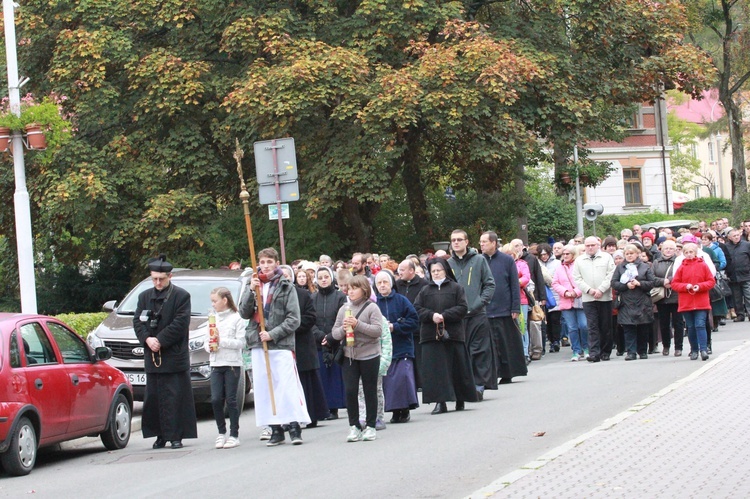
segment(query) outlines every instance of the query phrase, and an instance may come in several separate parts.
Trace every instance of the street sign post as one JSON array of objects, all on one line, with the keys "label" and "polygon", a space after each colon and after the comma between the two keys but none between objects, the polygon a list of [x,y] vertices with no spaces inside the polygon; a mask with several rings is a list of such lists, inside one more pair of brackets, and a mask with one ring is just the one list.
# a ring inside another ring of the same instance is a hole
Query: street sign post
[{"label": "street sign post", "polygon": [[[295,147],[293,138],[285,138],[254,142],[254,151],[256,167],[256,178],[258,182],[260,203],[270,205],[275,204],[276,218],[278,222],[280,242],[280,248],[282,264],[286,264],[285,248],[282,218],[289,218],[283,216],[282,202],[299,201],[299,189]],[[277,213],[282,213],[280,218]]]}]

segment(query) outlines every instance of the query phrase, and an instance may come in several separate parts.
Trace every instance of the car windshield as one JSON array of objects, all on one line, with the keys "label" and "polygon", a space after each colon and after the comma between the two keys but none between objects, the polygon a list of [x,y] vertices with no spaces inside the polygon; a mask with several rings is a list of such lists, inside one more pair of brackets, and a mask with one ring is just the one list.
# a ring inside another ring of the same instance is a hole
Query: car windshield
[{"label": "car windshield", "polygon": [[[210,296],[210,291],[218,287],[225,287],[230,290],[236,304],[238,302],[241,289],[241,281],[235,279],[219,280],[194,280],[186,279],[174,280],[173,278],[173,283],[189,292],[191,299],[191,315],[206,315],[211,307]],[[126,297],[117,309],[117,314],[128,315],[133,315],[137,306],[138,297],[141,292],[153,287],[153,283],[150,280],[142,282],[134,289]]]}]

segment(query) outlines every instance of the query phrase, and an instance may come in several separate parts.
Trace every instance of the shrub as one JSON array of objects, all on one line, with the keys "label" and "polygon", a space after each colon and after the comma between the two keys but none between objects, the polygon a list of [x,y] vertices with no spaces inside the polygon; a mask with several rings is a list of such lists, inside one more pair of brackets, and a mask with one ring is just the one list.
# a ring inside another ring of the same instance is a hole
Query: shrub
[{"label": "shrub", "polygon": [[732,201],[727,199],[712,197],[705,198],[701,198],[684,203],[680,209],[675,210],[675,214],[685,214],[715,212],[726,213],[727,217],[732,211]]},{"label": "shrub", "polygon": [[97,327],[107,316],[109,312],[99,312],[95,313],[83,313],[75,314],[73,313],[57,315],[54,317],[64,322],[69,326],[80,336],[85,339],[87,335]]}]

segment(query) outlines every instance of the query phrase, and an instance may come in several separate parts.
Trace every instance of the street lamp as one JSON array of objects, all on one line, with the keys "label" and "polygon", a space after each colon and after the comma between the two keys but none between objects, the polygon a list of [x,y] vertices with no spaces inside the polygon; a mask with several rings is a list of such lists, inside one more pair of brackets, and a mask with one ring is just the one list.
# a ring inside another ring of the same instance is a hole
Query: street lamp
[{"label": "street lamp", "polygon": [[[21,132],[17,130],[12,133],[11,145],[16,152],[13,156],[15,183],[14,203],[20,287],[21,309],[22,313],[37,314],[34,268],[32,235],[29,196],[26,187],[26,182],[24,158],[24,142]],[[3,9],[9,97],[10,108],[12,113],[20,117],[20,87],[27,82],[27,78],[19,82],[17,61],[16,40],[14,13],[17,4],[12,0],[3,0]]]}]

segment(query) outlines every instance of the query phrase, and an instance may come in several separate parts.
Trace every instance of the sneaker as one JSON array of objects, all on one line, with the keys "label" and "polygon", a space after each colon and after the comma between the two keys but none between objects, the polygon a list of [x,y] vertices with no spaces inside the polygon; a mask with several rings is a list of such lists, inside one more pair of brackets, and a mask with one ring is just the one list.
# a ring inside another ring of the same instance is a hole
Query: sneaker
[{"label": "sneaker", "polygon": [[378,431],[384,430],[386,429],[386,425],[385,422],[377,418],[375,428]]},{"label": "sneaker", "polygon": [[260,436],[260,440],[263,441],[267,441],[271,439],[272,431],[271,427],[266,427],[261,431]]},{"label": "sneaker", "polygon": [[572,362],[577,362],[579,359],[579,355],[574,353],[571,359]]},{"label": "sneaker", "polygon": [[364,431],[363,430],[361,439],[364,441],[374,441],[376,438],[376,429],[371,427],[366,427]]},{"label": "sneaker", "polygon": [[362,439],[362,431],[356,426],[351,426],[350,431],[347,437],[347,442],[354,442],[361,441]]},{"label": "sneaker", "polygon": [[[228,449],[236,447],[240,445],[240,441],[238,437],[232,437],[230,436],[226,441],[226,442],[223,446],[224,449]],[[218,440],[217,443],[218,445]]]},{"label": "sneaker", "polygon": [[589,356],[589,352],[588,350],[584,350],[583,357],[587,359],[588,359],[590,355]]},{"label": "sneaker", "polygon": [[216,449],[220,449],[224,448],[224,446],[227,440],[225,434],[220,434],[216,439],[215,443],[215,447]]}]

